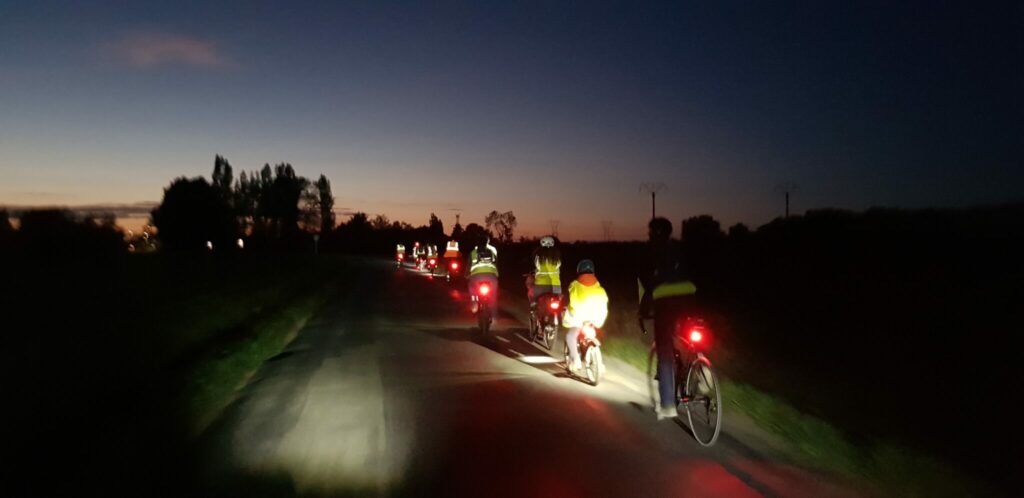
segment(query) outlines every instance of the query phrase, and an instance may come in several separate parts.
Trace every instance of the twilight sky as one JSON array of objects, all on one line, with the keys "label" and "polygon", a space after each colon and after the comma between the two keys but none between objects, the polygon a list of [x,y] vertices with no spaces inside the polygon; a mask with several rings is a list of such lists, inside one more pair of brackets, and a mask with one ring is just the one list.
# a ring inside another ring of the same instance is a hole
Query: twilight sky
[{"label": "twilight sky", "polygon": [[649,213],[649,198],[637,192],[640,182],[663,181],[669,188],[659,199],[659,212],[674,220],[708,212],[723,222],[758,225],[782,214],[781,183],[798,185],[792,209],[949,206],[1024,200],[1024,3],[948,2],[630,2],[278,2],[61,2],[0,0],[0,205],[84,205],[159,201],[164,187],[176,176],[210,175],[215,153],[227,156],[237,173],[286,160],[307,178],[324,173],[332,180],[338,206],[422,225],[433,210],[450,226],[459,210],[464,223],[481,220],[488,210],[515,210],[525,235],[546,233],[549,219],[559,219],[563,239],[602,237],[601,220],[611,220],[616,238],[640,238]]}]

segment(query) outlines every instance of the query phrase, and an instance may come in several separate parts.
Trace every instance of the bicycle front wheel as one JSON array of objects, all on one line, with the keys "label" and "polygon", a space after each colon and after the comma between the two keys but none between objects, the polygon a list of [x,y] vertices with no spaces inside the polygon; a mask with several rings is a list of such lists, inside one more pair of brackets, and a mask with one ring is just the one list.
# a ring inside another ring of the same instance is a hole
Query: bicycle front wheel
[{"label": "bicycle front wheel", "polygon": [[684,396],[682,403],[685,407],[690,428],[696,440],[703,446],[711,446],[716,442],[721,430],[722,414],[721,387],[716,373],[712,368],[710,361],[702,356],[699,356],[691,362],[687,372]]}]

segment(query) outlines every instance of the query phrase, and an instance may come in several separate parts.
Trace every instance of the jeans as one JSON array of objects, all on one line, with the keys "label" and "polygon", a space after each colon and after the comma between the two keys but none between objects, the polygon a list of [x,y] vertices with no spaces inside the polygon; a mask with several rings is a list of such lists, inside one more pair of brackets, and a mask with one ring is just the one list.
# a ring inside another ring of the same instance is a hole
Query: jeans
[{"label": "jeans", "polygon": [[675,394],[676,390],[675,353],[674,345],[677,323],[685,316],[685,312],[693,297],[687,296],[673,296],[654,300],[654,313],[655,343],[658,361],[658,388],[662,407],[676,407]]}]

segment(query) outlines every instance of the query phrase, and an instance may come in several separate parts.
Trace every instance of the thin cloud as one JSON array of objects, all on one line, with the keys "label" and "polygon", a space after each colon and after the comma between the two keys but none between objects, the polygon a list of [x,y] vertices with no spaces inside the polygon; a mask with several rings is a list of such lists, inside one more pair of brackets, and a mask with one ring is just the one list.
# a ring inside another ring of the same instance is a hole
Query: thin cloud
[{"label": "thin cloud", "polygon": [[158,202],[146,201],[126,204],[120,203],[104,203],[72,206],[52,204],[48,205],[14,205],[0,206],[9,211],[16,217],[25,211],[41,209],[67,209],[79,216],[108,214],[112,214],[119,219],[148,217],[150,213],[158,204]]},{"label": "thin cloud", "polygon": [[216,68],[226,67],[232,64],[213,42],[197,38],[174,34],[153,32],[136,32],[103,46],[103,51],[117,61],[138,68],[147,68],[168,65],[183,65]]}]

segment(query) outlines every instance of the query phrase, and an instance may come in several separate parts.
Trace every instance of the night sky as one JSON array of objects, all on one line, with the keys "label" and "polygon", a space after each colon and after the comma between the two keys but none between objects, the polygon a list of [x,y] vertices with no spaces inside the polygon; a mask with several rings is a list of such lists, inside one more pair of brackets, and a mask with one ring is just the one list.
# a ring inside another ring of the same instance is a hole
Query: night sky
[{"label": "night sky", "polygon": [[516,212],[523,235],[539,235],[557,218],[563,238],[601,238],[601,220],[611,220],[616,238],[642,237],[650,200],[638,191],[640,182],[666,182],[658,210],[674,220],[708,212],[723,222],[759,225],[783,213],[779,184],[796,184],[793,209],[956,206],[1024,200],[1024,2],[825,2],[529,3],[281,2],[13,2],[0,0],[0,205],[73,205],[159,201],[163,188],[176,176],[210,175],[215,153],[227,156],[237,172],[287,160],[307,178],[325,173],[333,182],[338,207],[423,224],[432,210],[450,226],[459,211],[464,222],[480,221],[491,209]]}]

